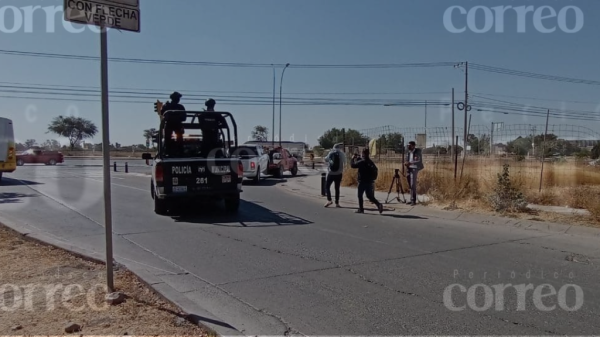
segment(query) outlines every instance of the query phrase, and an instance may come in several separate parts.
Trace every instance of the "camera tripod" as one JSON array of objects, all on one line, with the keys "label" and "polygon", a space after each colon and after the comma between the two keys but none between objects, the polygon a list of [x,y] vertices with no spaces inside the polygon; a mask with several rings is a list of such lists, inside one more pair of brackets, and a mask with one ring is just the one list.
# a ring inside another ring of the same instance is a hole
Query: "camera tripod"
[{"label": "camera tripod", "polygon": [[405,193],[399,173],[399,169],[395,169],[395,173],[391,183],[385,203],[389,204],[390,199],[390,195],[395,184],[397,194],[396,198],[398,202],[401,202],[400,197],[400,192],[402,192],[403,202],[406,203]]}]

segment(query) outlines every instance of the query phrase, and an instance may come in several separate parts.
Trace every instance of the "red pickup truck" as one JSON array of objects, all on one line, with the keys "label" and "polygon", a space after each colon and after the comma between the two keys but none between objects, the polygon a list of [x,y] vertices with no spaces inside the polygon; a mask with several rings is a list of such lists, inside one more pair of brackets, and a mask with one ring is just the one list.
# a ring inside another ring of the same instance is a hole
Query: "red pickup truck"
[{"label": "red pickup truck", "polygon": [[290,152],[286,149],[279,147],[270,151],[269,152],[269,174],[279,178],[283,177],[284,172],[288,171],[293,175],[291,176],[296,176],[298,172],[298,162],[296,158],[290,154]]},{"label": "red pickup truck", "polygon": [[64,157],[61,152],[53,151],[44,151],[37,149],[30,149],[21,153],[16,156],[16,161],[18,166],[22,166],[27,163],[28,164],[38,164],[55,165],[58,163],[64,163]]}]

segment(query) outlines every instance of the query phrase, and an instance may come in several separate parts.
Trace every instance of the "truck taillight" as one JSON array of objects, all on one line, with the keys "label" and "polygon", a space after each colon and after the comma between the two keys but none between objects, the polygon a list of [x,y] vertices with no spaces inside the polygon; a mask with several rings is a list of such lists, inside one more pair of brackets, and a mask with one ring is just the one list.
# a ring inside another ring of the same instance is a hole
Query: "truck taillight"
[{"label": "truck taillight", "polygon": [[255,169],[255,163],[253,162],[251,162],[251,169]]},{"label": "truck taillight", "polygon": [[8,152],[8,160],[12,160],[14,155],[14,150],[16,150],[12,147],[9,147]]},{"label": "truck taillight", "polygon": [[155,169],[156,170],[155,174],[155,178],[157,183],[161,182],[162,184],[164,177],[163,165],[161,163],[157,163]]}]

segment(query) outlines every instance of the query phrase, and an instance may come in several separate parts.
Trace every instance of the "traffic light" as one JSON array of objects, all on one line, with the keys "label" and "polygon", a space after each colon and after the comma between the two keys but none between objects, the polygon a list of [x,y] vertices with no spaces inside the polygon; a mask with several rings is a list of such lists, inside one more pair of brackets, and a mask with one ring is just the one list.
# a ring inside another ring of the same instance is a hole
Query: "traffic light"
[{"label": "traffic light", "polygon": [[163,107],[163,103],[158,100],[154,103],[154,111],[159,115],[160,115]]}]

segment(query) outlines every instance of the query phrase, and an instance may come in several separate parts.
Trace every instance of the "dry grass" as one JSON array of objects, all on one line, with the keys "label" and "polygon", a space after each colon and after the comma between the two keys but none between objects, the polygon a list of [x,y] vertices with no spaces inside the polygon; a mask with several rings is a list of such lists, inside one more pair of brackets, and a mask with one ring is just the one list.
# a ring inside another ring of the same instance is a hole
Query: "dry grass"
[{"label": "dry grass", "polygon": [[[540,184],[541,162],[530,160],[517,161],[511,158],[496,159],[482,158],[468,158],[465,163],[462,179],[461,174],[462,158],[458,164],[456,181],[454,177],[454,164],[449,157],[431,158],[425,158],[425,170],[419,173],[418,194],[429,196],[435,204],[442,205],[455,204],[463,208],[490,211],[490,206],[486,198],[492,194],[497,182],[497,175],[502,173],[502,166],[506,163],[510,165],[510,178],[513,185],[525,194],[528,203],[552,206],[566,206],[589,210],[593,222],[600,223],[600,168],[591,166],[581,161],[551,162],[544,163],[541,194],[539,190]],[[376,184],[377,190],[388,191],[396,168],[401,169],[402,165],[400,159],[373,158],[379,168],[379,178]],[[349,169],[344,175],[343,186],[356,186],[356,170]],[[403,186],[407,188],[406,178],[402,177]]]},{"label": "dry grass", "polygon": [[[16,285],[23,296],[20,305],[14,303],[18,295],[12,287],[2,288],[3,308],[15,307],[14,311],[0,310],[0,333],[24,335],[64,335],[67,322],[75,323],[83,328],[74,335],[169,335],[208,336],[205,330],[179,317],[182,313],[176,307],[164,301],[143,284],[132,274],[124,269],[115,272],[115,287],[128,297],[121,305],[109,306],[104,302],[105,266],[83,260],[61,250],[24,240],[19,235],[0,226],[0,280],[2,285]],[[26,296],[29,285],[35,285],[30,296]],[[58,287],[55,293],[46,290],[47,286]],[[73,289],[70,293],[65,290],[71,284]],[[27,298],[32,299],[29,306]],[[53,302],[48,300],[49,295]]]}]

